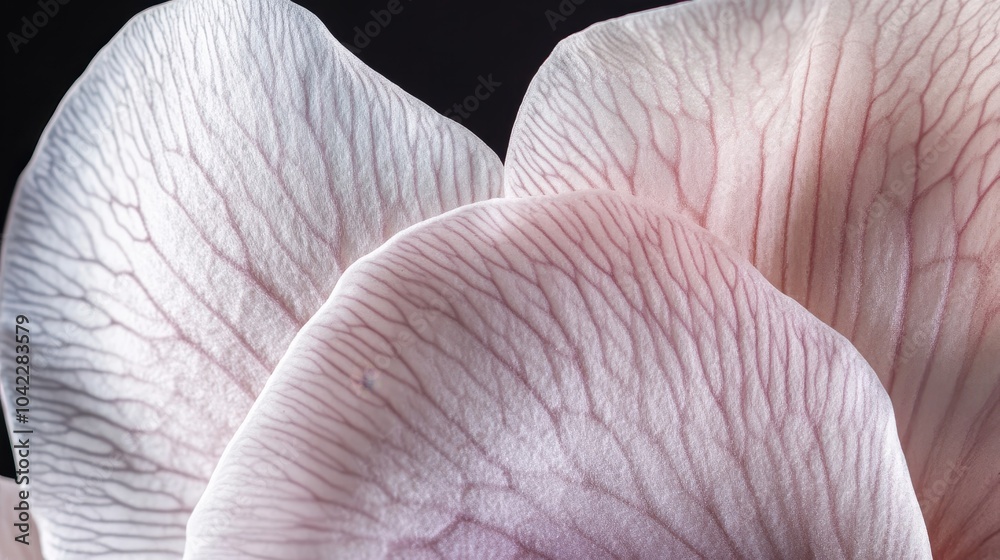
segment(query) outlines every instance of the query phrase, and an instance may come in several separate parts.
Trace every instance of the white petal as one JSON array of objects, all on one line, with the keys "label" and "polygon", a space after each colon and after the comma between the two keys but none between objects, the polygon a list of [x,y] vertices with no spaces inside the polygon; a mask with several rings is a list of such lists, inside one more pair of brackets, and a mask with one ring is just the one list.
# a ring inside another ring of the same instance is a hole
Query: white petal
[{"label": "white petal", "polygon": [[[9,218],[3,256],[1,327],[7,340],[14,341],[15,315],[29,317],[31,346],[30,424],[39,435],[32,449],[31,506],[47,522],[46,555],[50,558],[178,558],[183,548],[185,524],[224,447],[297,330],[327,298],[343,269],[404,227],[457,206],[499,194],[502,169],[498,158],[470,133],[379,77],[338,44],[315,17],[287,1],[253,2],[188,0],[165,4],[137,16],[96,58],[62,103],[21,178]],[[3,397],[10,415],[16,395],[12,344],[3,344]]]}]

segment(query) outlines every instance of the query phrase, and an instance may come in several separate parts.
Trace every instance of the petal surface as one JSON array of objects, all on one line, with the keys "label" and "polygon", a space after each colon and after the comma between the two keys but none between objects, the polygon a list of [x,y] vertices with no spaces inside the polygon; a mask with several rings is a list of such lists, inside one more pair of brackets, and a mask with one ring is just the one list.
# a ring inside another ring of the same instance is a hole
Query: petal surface
[{"label": "petal surface", "polygon": [[876,371],[892,398],[903,445],[937,558],[982,558],[1000,547],[1000,313],[1000,5],[993,0],[863,1],[764,0],[749,2],[705,0],[634,15],[597,25],[561,43],[531,84],[514,129],[506,164],[505,191],[516,196],[607,188],[632,193],[657,206],[684,214],[722,238],[771,282],[851,340]]},{"label": "petal surface", "polygon": [[330,299],[298,335],[225,453],[190,521],[185,559],[256,558],[929,558],[929,544],[895,430],[891,404],[876,376],[848,341],[768,284],[755,269],[698,227],[607,191],[520,200],[495,200],[463,208],[405,231],[348,269]]},{"label": "petal surface", "polygon": [[[31,320],[30,425],[35,431],[31,477],[32,508],[46,523],[46,558],[178,558],[183,553],[185,524],[221,453],[295,333],[328,297],[342,270],[402,228],[455,207],[500,194],[502,168],[498,158],[473,135],[370,71],[331,37],[318,19],[292,3],[274,0],[254,2],[183,0],[140,13],[99,55],[63,101],[20,180],[10,212],[3,251],[1,322],[4,336],[14,340],[15,315]],[[3,399],[10,416],[16,395],[12,345],[3,345]]]}]

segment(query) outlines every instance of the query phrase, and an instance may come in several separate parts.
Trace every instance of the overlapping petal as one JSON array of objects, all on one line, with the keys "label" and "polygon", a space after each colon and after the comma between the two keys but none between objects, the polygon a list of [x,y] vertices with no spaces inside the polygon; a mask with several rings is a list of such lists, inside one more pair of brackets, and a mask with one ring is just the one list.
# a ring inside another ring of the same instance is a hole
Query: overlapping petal
[{"label": "overlapping petal", "polygon": [[[355,266],[278,362],[296,333],[325,301],[346,267],[407,226],[500,193],[500,161],[472,135],[406,95],[347,54],[309,13],[280,0],[178,0],[137,17],[99,56],[63,102],[19,184],[3,248],[0,320],[11,339],[17,314],[31,318],[32,507],[46,535],[47,558],[176,558],[186,546],[189,557],[563,557],[622,556],[921,557],[929,554],[922,509],[936,558],[986,557],[998,544],[1000,435],[1000,195],[1000,5],[988,0],[739,2],[708,0],[604,23],[564,42],[536,77],[514,129],[505,180],[507,195],[524,196],[597,188],[631,192],[643,203],[605,193],[479,204],[409,230]],[[184,537],[184,526],[225,446],[276,364],[277,371],[236,437]],[[763,281],[744,261],[854,343],[890,391],[892,406],[855,348]],[[12,411],[14,372],[4,366],[0,390]],[[677,214],[716,233],[734,252]]]},{"label": "overlapping petal", "polygon": [[1000,547],[1000,339],[1000,3],[989,0],[767,0],[755,1],[701,0],[606,22],[562,42],[537,75],[519,112],[506,162],[505,188],[513,196],[608,188],[636,194],[652,205],[682,213],[721,237],[779,288],[852,341],[880,376],[892,399],[903,445],[937,558],[981,558]]},{"label": "overlapping petal", "polygon": [[190,522],[185,559],[262,558],[929,558],[930,549],[895,428],[891,404],[877,377],[848,341],[768,284],[755,269],[699,227],[607,191],[478,203],[407,230],[347,270],[329,300],[296,338],[228,448]]},{"label": "overlapping petal", "polygon": [[[32,428],[31,503],[45,529],[46,558],[178,558],[183,548],[185,524],[223,449],[292,338],[329,295],[343,269],[402,228],[449,209],[500,193],[500,160],[468,131],[431,110],[367,68],[331,38],[317,18],[286,1],[184,0],[163,5],[137,16],[99,55],[63,101],[20,180],[9,215],[3,252],[0,321],[5,338],[14,340],[15,315],[28,317],[31,343],[30,424]],[[14,413],[13,345],[3,345],[2,388],[7,412]]]}]

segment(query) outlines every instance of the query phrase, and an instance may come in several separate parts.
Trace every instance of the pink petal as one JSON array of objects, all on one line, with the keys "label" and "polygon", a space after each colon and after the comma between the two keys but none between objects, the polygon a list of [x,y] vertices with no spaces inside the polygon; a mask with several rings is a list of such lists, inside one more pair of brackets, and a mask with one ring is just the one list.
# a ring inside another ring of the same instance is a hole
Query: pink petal
[{"label": "pink petal", "polygon": [[479,203],[410,229],[350,268],[318,314],[301,330],[225,453],[190,523],[186,560],[237,558],[929,558],[929,544],[895,430],[890,401],[875,375],[848,341],[769,285],[755,269],[699,228],[608,192]]},{"label": "pink petal", "polygon": [[515,125],[505,172],[507,193],[522,196],[602,187],[634,193],[654,206],[686,215],[720,237],[757,267],[772,283],[851,340],[876,371],[891,396],[905,452],[937,558],[982,558],[1000,547],[1000,243],[1000,3],[993,0],[859,1],[776,0],[748,2],[702,0],[603,23],[564,41],[535,77]]}]

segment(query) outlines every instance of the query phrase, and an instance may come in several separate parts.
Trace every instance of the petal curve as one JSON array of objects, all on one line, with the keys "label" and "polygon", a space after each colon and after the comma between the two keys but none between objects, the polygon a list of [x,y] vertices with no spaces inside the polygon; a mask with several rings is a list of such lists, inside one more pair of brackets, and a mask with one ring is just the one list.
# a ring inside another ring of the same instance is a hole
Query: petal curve
[{"label": "petal curve", "polygon": [[[39,435],[33,449],[32,506],[51,531],[44,540],[47,558],[178,558],[183,550],[184,525],[225,445],[295,333],[328,296],[343,269],[402,228],[455,207],[499,194],[502,169],[498,158],[470,133],[406,94],[359,62],[310,14],[289,2],[269,0],[257,2],[185,0],[158,6],[135,17],[98,56],[62,102],[21,179],[10,211],[3,250],[1,321],[4,334],[13,340],[14,315],[28,315],[32,326],[31,425]],[[0,374],[8,415],[14,398],[13,348],[5,344]]]},{"label": "petal curve", "polygon": [[635,194],[655,205],[686,215],[717,235],[755,265],[769,281],[850,339],[878,373],[893,400],[903,445],[938,558],[982,557],[1000,545],[1000,388],[1000,172],[1000,3],[989,0],[865,1],[762,0],[752,1],[701,0],[602,23],[562,42],[534,79],[515,125],[506,162],[505,190],[515,197],[603,187]]},{"label": "petal curve", "polygon": [[410,228],[348,269],[328,302],[299,333],[224,455],[189,524],[186,560],[248,558],[929,558],[929,545],[897,437],[890,402],[874,373],[846,340],[768,284],[759,273],[698,227],[605,191],[480,203]]}]

